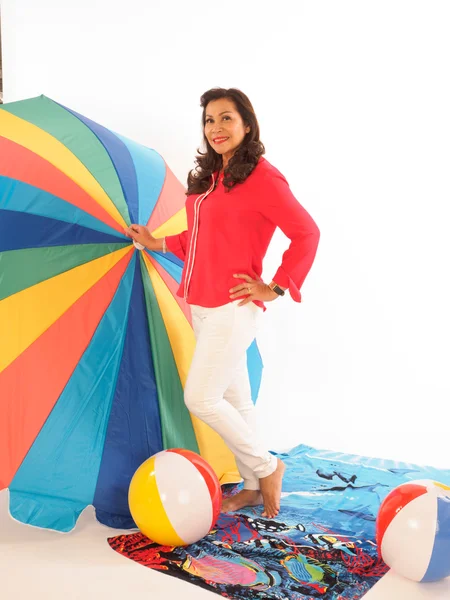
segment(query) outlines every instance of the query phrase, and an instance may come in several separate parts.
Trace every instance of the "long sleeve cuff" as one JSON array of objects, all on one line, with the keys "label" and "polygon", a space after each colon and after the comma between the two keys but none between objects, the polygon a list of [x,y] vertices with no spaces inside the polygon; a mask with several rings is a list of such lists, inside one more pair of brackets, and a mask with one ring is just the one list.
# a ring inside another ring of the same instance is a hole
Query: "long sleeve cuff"
[{"label": "long sleeve cuff", "polygon": [[294,301],[300,303],[301,301],[301,293],[299,288],[292,279],[281,266],[276,273],[272,280],[278,285],[282,287],[288,289],[291,296]]},{"label": "long sleeve cuff", "polygon": [[185,248],[182,242],[184,241],[182,234],[179,234],[171,236],[166,236],[165,238],[167,249],[183,261],[185,260]]}]

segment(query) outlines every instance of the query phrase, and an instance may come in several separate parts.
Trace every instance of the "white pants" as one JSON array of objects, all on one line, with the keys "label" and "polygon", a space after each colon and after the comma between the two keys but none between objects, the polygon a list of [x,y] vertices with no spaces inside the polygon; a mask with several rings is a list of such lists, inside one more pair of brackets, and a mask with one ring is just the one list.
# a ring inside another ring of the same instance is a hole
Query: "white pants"
[{"label": "white pants", "polygon": [[190,412],[206,423],[221,436],[235,456],[238,468],[243,479],[245,489],[260,490],[259,478],[268,476],[276,470],[277,460],[258,439],[256,413],[252,400],[247,365],[246,351],[254,340],[262,310],[252,302],[241,307],[237,306],[239,299],[223,306],[212,308],[191,305],[194,332],[197,340],[196,347],[185,388],[185,402]]}]

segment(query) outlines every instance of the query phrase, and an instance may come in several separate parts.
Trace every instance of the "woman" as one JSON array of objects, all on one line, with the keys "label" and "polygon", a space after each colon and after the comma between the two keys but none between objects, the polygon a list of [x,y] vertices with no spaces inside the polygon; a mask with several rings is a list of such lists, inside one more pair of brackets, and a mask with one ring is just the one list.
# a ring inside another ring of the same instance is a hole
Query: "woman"
[{"label": "woman", "polygon": [[[246,363],[246,352],[255,337],[259,319],[265,309],[264,303],[279,299],[288,288],[293,300],[301,302],[300,288],[314,260],[320,233],[313,220],[292,194],[283,175],[262,156],[265,150],[259,138],[259,125],[253,108],[247,96],[238,89],[211,89],[201,97],[204,139],[206,152],[197,156],[195,170],[189,173],[186,206],[188,229],[177,235],[156,240],[145,226],[132,225],[125,232],[136,242],[153,251],[171,252],[185,261],[179,294],[190,304],[196,341],[196,347],[184,392],[186,405],[191,412],[212,427],[225,441],[234,454],[245,488],[238,494],[224,501],[222,510],[226,512],[264,503],[263,517],[273,518],[279,513],[282,480],[285,467],[282,461],[269,453],[267,447],[259,440]],[[281,265],[269,285],[261,281],[262,262],[277,225],[291,239],[290,246],[283,256]]]}]

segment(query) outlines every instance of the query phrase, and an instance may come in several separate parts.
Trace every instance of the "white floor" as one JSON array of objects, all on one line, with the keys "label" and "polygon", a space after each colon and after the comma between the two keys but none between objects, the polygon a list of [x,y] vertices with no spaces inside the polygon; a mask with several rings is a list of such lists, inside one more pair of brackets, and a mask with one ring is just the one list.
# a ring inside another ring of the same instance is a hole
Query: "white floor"
[{"label": "white floor", "polygon": [[[107,537],[121,533],[102,526],[95,519],[92,507],[82,513],[75,530],[69,534],[62,534],[30,527],[16,522],[8,515],[8,491],[1,491],[0,496],[0,595],[3,600],[62,600],[93,600],[133,598],[149,598],[156,600],[179,598],[196,600],[220,597],[200,588],[144,567],[119,555],[111,549],[106,541]],[[418,585],[389,573],[364,597],[371,600],[450,600],[450,579],[434,584]]]}]

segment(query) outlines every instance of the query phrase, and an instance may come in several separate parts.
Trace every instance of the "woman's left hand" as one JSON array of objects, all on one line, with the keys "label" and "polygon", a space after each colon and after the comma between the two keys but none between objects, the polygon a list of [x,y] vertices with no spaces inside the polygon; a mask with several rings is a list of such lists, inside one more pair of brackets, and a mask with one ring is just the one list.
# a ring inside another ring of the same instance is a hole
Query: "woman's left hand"
[{"label": "woman's left hand", "polygon": [[253,279],[245,274],[235,274],[234,277],[245,281],[245,283],[241,283],[230,290],[230,298],[233,300],[239,297],[246,296],[237,306],[242,306],[255,300],[266,302],[275,300],[279,295],[271,289],[268,285],[261,281]]}]

